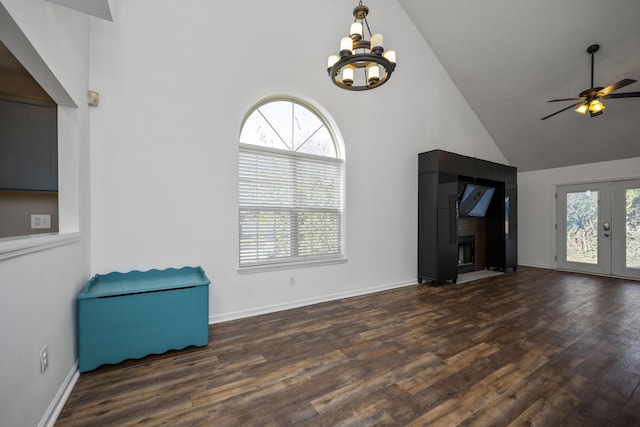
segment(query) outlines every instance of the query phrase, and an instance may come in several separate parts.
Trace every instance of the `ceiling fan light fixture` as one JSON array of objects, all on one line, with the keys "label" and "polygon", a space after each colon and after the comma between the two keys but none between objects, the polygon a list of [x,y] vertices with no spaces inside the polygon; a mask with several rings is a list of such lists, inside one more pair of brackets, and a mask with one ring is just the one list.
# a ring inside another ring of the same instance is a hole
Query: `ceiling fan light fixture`
[{"label": "ceiling fan light fixture", "polygon": [[554,99],[547,102],[579,101],[551,114],[541,118],[540,120],[545,120],[556,115],[572,108],[577,107],[574,111],[584,115],[589,111],[592,118],[593,117],[603,114],[603,110],[607,107],[598,99],[623,98],[640,98],[640,92],[612,93],[619,89],[637,82],[637,80],[627,78],[605,87],[595,87],[594,82],[594,53],[599,50],[599,45],[595,44],[587,47],[587,53],[591,55],[591,84],[590,88],[583,91],[579,94],[577,98],[570,98]]},{"label": "ceiling fan light fixture", "polygon": [[588,105],[587,103],[583,103],[585,104],[581,104],[576,110],[575,108],[575,112],[585,115],[588,110]]},{"label": "ceiling fan light fixture", "polygon": [[592,115],[592,117],[594,113],[602,112],[606,107],[597,99],[591,101],[588,108]]}]

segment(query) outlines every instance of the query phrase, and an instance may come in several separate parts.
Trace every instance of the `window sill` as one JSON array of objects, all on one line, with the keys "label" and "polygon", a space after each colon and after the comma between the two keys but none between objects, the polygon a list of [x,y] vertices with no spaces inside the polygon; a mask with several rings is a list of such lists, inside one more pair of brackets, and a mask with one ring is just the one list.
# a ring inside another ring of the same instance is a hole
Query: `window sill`
[{"label": "window sill", "polygon": [[0,238],[0,260],[3,260],[36,252],[46,250],[52,248],[74,243],[79,241],[81,236],[80,232],[68,232],[64,233],[39,234],[35,235],[14,237]]},{"label": "window sill", "polygon": [[252,266],[240,267],[237,270],[239,274],[245,274],[258,273],[279,270],[286,270],[299,268],[320,266],[346,263],[349,259],[345,258],[330,258],[328,259],[324,259],[304,261],[268,264]]}]

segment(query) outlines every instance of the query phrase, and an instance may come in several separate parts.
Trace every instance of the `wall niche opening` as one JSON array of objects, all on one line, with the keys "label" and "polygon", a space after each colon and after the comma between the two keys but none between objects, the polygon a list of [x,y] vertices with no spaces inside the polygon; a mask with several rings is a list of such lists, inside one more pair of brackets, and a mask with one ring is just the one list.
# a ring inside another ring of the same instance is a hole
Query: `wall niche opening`
[{"label": "wall niche opening", "polygon": [[0,213],[0,238],[22,236],[45,233],[54,233],[59,231],[58,206],[58,148],[57,105],[54,101],[3,43],[0,41]]}]

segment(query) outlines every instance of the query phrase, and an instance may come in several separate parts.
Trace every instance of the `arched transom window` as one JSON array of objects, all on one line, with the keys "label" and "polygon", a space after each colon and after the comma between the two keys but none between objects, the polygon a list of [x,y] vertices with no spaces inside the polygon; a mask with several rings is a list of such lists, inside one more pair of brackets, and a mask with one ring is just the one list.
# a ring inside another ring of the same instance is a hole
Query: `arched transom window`
[{"label": "arched transom window", "polygon": [[295,99],[280,98],[263,101],[247,113],[240,134],[239,172],[239,267],[286,264],[343,257],[343,217],[344,163],[341,157],[341,147],[336,140],[335,133],[326,120],[315,109]]}]

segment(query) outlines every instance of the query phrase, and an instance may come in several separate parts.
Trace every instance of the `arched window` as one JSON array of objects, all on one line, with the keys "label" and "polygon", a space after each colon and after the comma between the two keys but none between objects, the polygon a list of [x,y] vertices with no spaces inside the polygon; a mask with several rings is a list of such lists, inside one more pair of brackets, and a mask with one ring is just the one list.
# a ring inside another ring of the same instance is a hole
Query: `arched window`
[{"label": "arched window", "polygon": [[240,132],[239,175],[239,268],[246,267],[285,264],[343,258],[343,217],[344,165],[341,146],[327,120],[314,108],[294,98],[270,98],[255,105],[246,115]]}]

